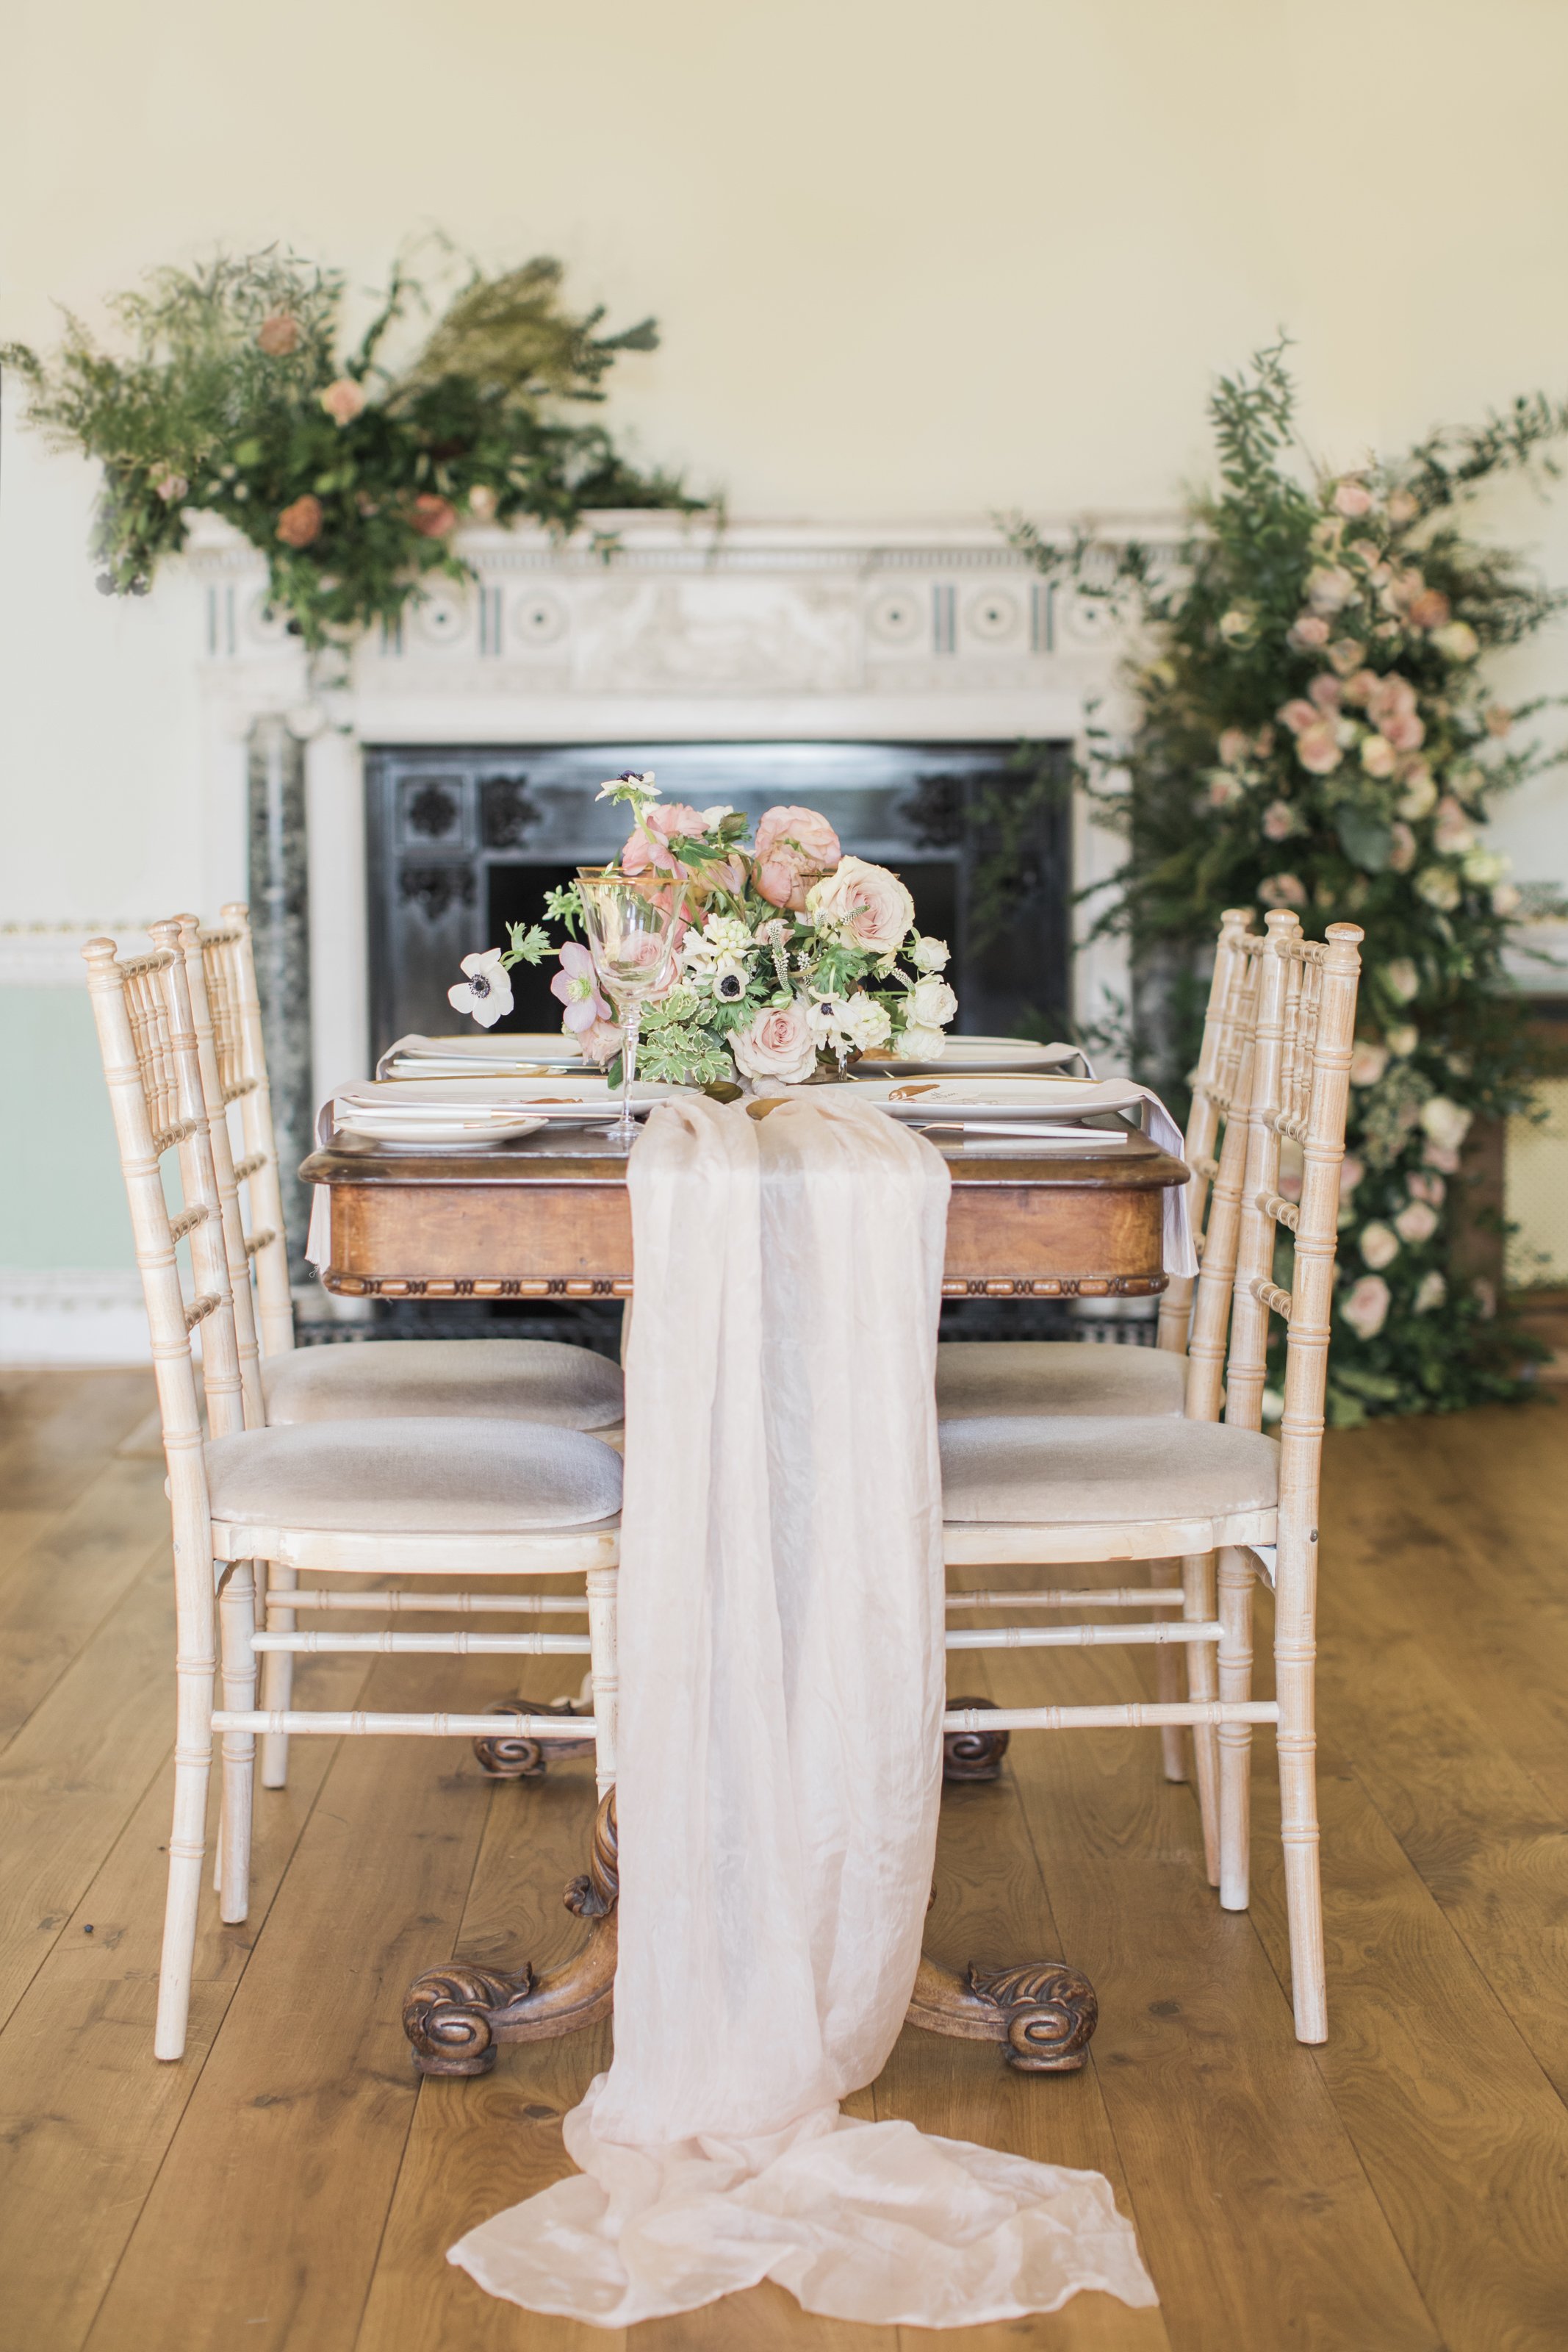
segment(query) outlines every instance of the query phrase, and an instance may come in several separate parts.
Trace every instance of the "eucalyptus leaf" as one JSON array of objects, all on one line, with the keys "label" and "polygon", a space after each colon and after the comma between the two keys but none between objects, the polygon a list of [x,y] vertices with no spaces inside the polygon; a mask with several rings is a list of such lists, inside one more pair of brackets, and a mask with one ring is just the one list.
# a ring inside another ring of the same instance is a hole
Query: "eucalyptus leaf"
[{"label": "eucalyptus leaf", "polygon": [[1354,805],[1338,810],[1334,825],[1344,854],[1351,862],[1369,873],[1382,873],[1389,865],[1393,845],[1392,826],[1388,821]]}]

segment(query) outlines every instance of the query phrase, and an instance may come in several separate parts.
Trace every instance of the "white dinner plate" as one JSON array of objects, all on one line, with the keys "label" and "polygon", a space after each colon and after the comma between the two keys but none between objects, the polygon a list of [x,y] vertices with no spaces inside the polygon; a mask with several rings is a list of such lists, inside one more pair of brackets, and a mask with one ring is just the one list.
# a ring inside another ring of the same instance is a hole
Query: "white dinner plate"
[{"label": "white dinner plate", "polygon": [[1066,1043],[1042,1044],[1014,1038],[949,1035],[940,1058],[927,1059],[896,1053],[866,1055],[848,1074],[858,1082],[865,1078],[922,1075],[965,1076],[979,1073],[1044,1073],[1076,1062],[1085,1076],[1093,1077],[1092,1067],[1080,1048]]},{"label": "white dinner plate", "polygon": [[466,1145],[470,1147],[516,1139],[543,1128],[548,1123],[539,1117],[504,1119],[423,1121],[416,1124],[406,1120],[381,1118],[371,1111],[340,1111],[338,1131],[415,1150],[434,1145]]},{"label": "white dinner plate", "polygon": [[857,1081],[857,1089],[897,1118],[924,1122],[956,1110],[967,1122],[988,1118],[1016,1120],[1022,1117],[1076,1119],[1100,1113],[1139,1109],[1144,1099],[1137,1087],[1124,1079],[1090,1080],[1063,1076],[990,1076],[978,1074],[965,1077],[904,1076]]}]

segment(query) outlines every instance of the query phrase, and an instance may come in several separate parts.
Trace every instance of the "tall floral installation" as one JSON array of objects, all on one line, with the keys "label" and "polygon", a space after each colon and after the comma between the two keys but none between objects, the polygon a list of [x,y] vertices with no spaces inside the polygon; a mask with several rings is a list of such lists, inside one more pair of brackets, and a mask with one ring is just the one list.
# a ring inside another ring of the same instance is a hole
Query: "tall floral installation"
[{"label": "tall floral installation", "polygon": [[1128,675],[1137,714],[1128,740],[1091,734],[1086,784],[1130,843],[1116,904],[1101,923],[1132,932],[1135,954],[1164,950],[1188,982],[1175,1025],[1182,1057],[1155,1078],[1178,1087],[1194,1052],[1203,990],[1201,953],[1226,907],[1293,908],[1312,937],[1338,919],[1362,923],[1367,937],[1343,1177],[1329,1412],[1342,1427],[1377,1413],[1446,1410],[1518,1392],[1521,1349],[1499,1321],[1490,1286],[1455,1276],[1453,1243],[1467,1182],[1460,1154],[1474,1122],[1523,1109],[1542,1065],[1503,953],[1530,905],[1485,833],[1499,797],[1552,761],[1519,730],[1543,704],[1508,709],[1487,689],[1484,656],[1535,632],[1565,601],[1531,581],[1517,560],[1466,538],[1462,510],[1481,484],[1511,468],[1555,472],[1546,448],[1568,428],[1568,407],[1536,396],[1479,428],[1438,431],[1404,455],[1336,474],[1310,467],[1293,438],[1294,392],[1281,346],[1257,355],[1250,373],[1220,382],[1211,402],[1221,487],[1194,504],[1191,533],[1172,565],[1142,548],[1052,547],[1023,523],[1012,534],[1040,566],[1127,607],[1145,625],[1144,652]]},{"label": "tall floral installation", "polygon": [[378,622],[391,626],[432,573],[470,576],[452,541],[459,523],[534,519],[565,533],[595,509],[698,506],[672,477],[633,468],[603,427],[570,412],[603,399],[602,381],[622,352],[656,347],[653,321],[601,335],[601,310],[575,314],[562,300],[560,265],[542,257],[493,278],[474,269],[415,351],[395,365],[386,356],[410,317],[429,307],[420,280],[400,266],[359,341],[343,347],[344,274],[273,249],[187,271],[164,268],[108,305],[130,348],[122,356],[101,350],[74,317],[52,359],[16,343],[0,354],[30,385],[29,417],[57,445],[99,459],[104,471],[93,540],[104,593],[145,593],[162,560],[183,547],[191,509],[221,515],[268,558],[271,601],[313,654]]},{"label": "tall floral installation", "polygon": [[[841,1073],[852,1062],[894,1049],[915,1059],[939,1058],[958,1002],[942,974],[950,956],[946,943],[918,932],[911,893],[890,869],[841,852],[837,834],[820,813],[786,804],[765,811],[748,845],[747,818],[733,809],[662,803],[654,775],[628,773],[605,784],[599,795],[628,806],[633,824],[617,871],[658,891],[685,890],[670,982],[642,1014],[638,1073],[648,1079],[700,1087],[794,1083]],[[510,968],[559,954],[552,992],[562,1003],[564,1032],[617,1080],[621,1036],[580,935],[581,909],[575,885],[548,893],[545,913],[569,935],[557,950],[545,925],[510,926],[508,947],[464,959],[465,980],[448,992],[455,1007],[490,1027],[511,1008]]]}]

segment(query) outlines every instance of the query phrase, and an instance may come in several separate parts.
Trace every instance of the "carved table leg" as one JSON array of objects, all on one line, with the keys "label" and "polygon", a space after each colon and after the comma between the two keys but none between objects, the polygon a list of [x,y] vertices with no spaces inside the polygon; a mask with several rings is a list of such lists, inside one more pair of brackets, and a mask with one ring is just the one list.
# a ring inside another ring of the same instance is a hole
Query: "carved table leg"
[{"label": "carved table leg", "polygon": [[948,2036],[1005,2042],[1008,2063],[1017,2070],[1035,2072],[1074,2072],[1084,2065],[1086,2048],[1098,2022],[1097,1998],[1087,1978],[1061,1962],[1038,1962],[1005,1969],[987,1969],[972,1962],[961,1977],[924,1954],[905,2021],[909,2024]]},{"label": "carved table leg", "polygon": [[589,1936],[565,1965],[538,1973],[528,1962],[512,1971],[458,1962],[423,1973],[409,1989],[403,2006],[403,2023],[419,2072],[432,2075],[465,2076],[487,2073],[494,2064],[497,2043],[551,2039],[596,2022],[611,2012],[616,1961],[617,1846],[613,1790],[603,1798],[596,1818],[589,1873],[570,1882],[564,1898],[568,1908],[589,1922]]},{"label": "carved table leg", "polygon": [[[948,1785],[993,1781],[999,1778],[1002,1759],[1009,1745],[1010,1734],[1006,1729],[988,1731],[978,1728],[944,1735],[943,1779]],[[949,1708],[994,1709],[996,1703],[981,1696],[951,1697],[946,1703]]]},{"label": "carved table leg", "polygon": [[[515,1728],[473,1739],[473,1752],[486,1779],[510,1780],[543,1776],[549,1761],[594,1754],[595,1742],[591,1734],[579,1740],[529,1738]],[[546,1704],[521,1697],[497,1703],[484,1711],[505,1717],[522,1713],[534,1716],[570,1717],[588,1711],[569,1701]]]}]

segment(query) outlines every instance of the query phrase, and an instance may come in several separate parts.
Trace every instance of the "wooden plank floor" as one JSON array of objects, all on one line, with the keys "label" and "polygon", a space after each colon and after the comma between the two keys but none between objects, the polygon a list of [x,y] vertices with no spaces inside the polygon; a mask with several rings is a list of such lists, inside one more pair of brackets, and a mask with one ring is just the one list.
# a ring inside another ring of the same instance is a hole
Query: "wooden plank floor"
[{"label": "wooden plank floor", "polygon": [[[1568,1424],[1550,1403],[1333,1437],[1325,1478],[1321,1763],[1333,2040],[1311,2053],[1291,2036],[1270,1739],[1257,1739],[1253,1911],[1222,1916],[1206,1883],[1191,1794],[1163,1780],[1152,1734],[1017,1738],[1000,1783],[947,1792],[933,1935],[952,1958],[1071,1958],[1097,1982],[1103,2018],[1088,2071],[1059,2080],[1010,2076],[988,2049],[907,2033],[856,2110],[1106,2173],[1135,2225],[1163,2301],[1153,2313],[1084,2295],[1056,2315],[948,2335],[954,2352],[1534,2352],[1568,2344]],[[417,1741],[296,1742],[289,1790],[263,1798],[252,1918],[240,1928],[204,1916],[187,2061],[161,2068],[150,2052],[170,1777],[172,1627],[162,1465],[126,1443],[149,1408],[150,1383],[135,1373],[0,1374],[0,2352],[913,2352],[923,2333],[813,2322],[773,2288],[622,2337],[535,2316],[485,2297],[443,2254],[465,2227],[565,2172],[559,2118],[609,2055],[609,2033],[507,2052],[486,2081],[415,2084],[397,2020],[405,1979],[446,1953],[548,1958],[579,1930],[559,1905],[592,1815],[591,1773],[570,1763],[536,1785],[486,1787],[465,1749]],[[962,1658],[954,1686],[1005,1701],[1115,1696],[1146,1685],[1147,1653]],[[481,1661],[310,1661],[300,1671],[308,1703],[408,1705],[439,1671],[454,1705],[482,1703],[506,1683]]]}]

